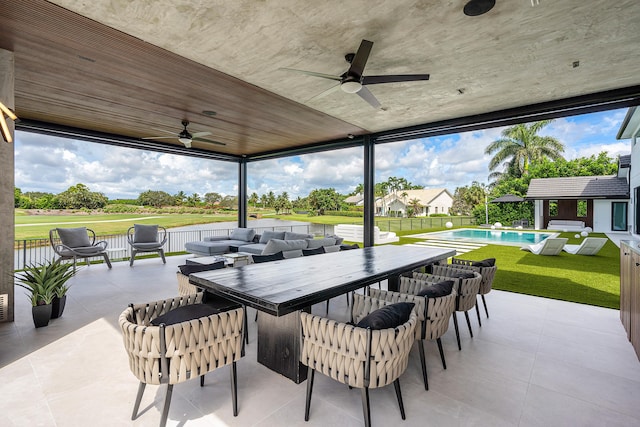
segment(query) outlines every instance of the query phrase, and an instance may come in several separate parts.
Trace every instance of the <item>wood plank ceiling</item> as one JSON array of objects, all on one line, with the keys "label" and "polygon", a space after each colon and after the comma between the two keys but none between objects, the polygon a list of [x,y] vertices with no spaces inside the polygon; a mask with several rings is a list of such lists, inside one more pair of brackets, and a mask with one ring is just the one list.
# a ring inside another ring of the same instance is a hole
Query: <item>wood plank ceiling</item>
[{"label": "wood plank ceiling", "polygon": [[[640,85],[640,32],[636,31],[640,15],[640,2],[632,0],[614,2],[544,1],[534,8],[529,0],[499,1],[488,14],[471,18],[461,12],[466,1],[323,1],[304,6],[293,0],[262,2],[247,0],[208,3],[191,0],[98,0],[90,2],[78,0],[0,0],[0,48],[15,52],[15,109],[20,118],[138,139],[180,131],[182,119],[190,120],[190,132],[211,131],[209,138],[225,145],[193,141],[194,148],[234,156],[246,156],[343,139],[350,135],[361,135],[604,91]],[[430,82],[376,85],[370,89],[385,107],[377,111],[356,96],[339,92],[316,98],[334,82],[281,70],[284,66],[337,75],[347,69],[344,54],[356,50],[363,37],[375,42],[365,74],[432,73]],[[177,139],[153,141],[182,147]]]}]

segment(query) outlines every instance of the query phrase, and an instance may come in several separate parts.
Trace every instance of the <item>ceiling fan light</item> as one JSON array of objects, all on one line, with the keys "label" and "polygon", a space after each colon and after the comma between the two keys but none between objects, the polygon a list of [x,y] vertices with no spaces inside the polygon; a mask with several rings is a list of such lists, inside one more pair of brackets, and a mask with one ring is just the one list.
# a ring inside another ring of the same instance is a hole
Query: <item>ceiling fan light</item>
[{"label": "ceiling fan light", "polygon": [[187,146],[187,143],[190,147],[192,140],[191,138],[182,137],[182,136],[178,138],[178,141],[182,143],[186,146]]},{"label": "ceiling fan light", "polygon": [[340,86],[342,90],[343,91],[347,93],[356,93],[362,88],[362,84],[360,82],[356,81],[345,81]]}]

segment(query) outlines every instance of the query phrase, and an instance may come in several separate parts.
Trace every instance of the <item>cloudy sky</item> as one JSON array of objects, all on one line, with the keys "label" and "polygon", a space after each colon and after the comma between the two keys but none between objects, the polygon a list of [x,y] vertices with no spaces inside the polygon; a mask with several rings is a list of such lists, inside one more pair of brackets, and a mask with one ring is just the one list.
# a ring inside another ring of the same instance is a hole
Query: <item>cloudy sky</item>
[{"label": "cloudy sky", "polygon": [[[16,132],[15,155],[15,185],[24,192],[39,191],[57,194],[78,183],[86,184],[91,191],[103,192],[109,198],[136,198],[143,190],[162,190],[172,194],[182,191],[188,194],[214,192],[226,195],[237,193],[237,166],[233,163],[200,159],[110,146],[23,132]],[[430,188],[447,188],[453,193],[456,187],[468,185],[475,181],[487,184],[489,156],[483,153],[487,145],[500,137],[502,127],[487,130],[380,145],[376,145],[376,182],[383,181],[392,176],[403,177],[412,183]],[[277,195],[286,190],[291,198],[307,196],[312,189],[334,187],[339,193],[348,194],[362,181],[363,165],[363,151],[360,147],[324,153],[252,163],[248,167],[249,195],[254,191],[261,195],[273,190]],[[612,157],[630,153],[630,141],[617,141],[615,137],[627,110],[622,109],[555,120],[540,133],[555,137],[565,145],[565,158],[587,157],[605,151]]]}]

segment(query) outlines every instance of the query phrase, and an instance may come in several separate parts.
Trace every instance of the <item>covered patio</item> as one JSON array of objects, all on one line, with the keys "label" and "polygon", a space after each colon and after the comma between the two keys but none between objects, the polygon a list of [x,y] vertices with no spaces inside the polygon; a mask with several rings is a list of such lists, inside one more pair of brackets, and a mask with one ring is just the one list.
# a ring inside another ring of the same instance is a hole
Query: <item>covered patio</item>
[{"label": "covered patio", "polygon": [[[639,425],[640,365],[621,325],[619,311],[493,290],[487,297],[491,318],[483,319],[481,329],[472,313],[473,340],[461,324],[462,351],[458,351],[452,324],[443,339],[448,369],[443,371],[435,342],[428,342],[426,351],[430,390],[424,390],[416,344],[411,351],[409,367],[400,380],[408,419],[402,423],[392,387],[371,391],[372,425],[443,426],[476,425],[506,426],[593,425],[626,426]],[[33,327],[28,301],[18,293],[15,322],[0,324],[0,377],[0,406],[5,426],[111,426],[115,425],[158,426],[166,386],[148,386],[141,405],[141,415],[134,421],[129,421],[138,383],[130,371],[116,317],[131,302],[148,302],[177,294],[176,266],[184,262],[185,256],[169,257],[165,266],[156,259],[140,259],[131,269],[126,262],[117,262],[111,271],[98,264],[81,270],[73,280],[64,315],[40,330]],[[207,374],[204,389],[194,380],[175,386],[167,425],[210,426],[279,426],[283,425],[362,426],[360,393],[317,374],[309,423],[304,422],[305,383],[297,385],[256,362],[256,324],[249,310],[249,342],[245,356],[238,364],[239,416],[233,418],[227,368]],[[345,299],[336,297],[330,303],[330,317],[348,319]],[[323,315],[325,305],[317,305],[313,311]]]}]

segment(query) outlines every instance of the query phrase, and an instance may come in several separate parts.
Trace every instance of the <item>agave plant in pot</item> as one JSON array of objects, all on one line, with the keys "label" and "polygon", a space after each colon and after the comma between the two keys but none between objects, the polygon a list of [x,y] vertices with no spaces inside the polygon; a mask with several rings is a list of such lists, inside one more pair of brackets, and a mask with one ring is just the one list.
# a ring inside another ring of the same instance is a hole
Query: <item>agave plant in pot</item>
[{"label": "agave plant in pot", "polygon": [[[75,275],[75,270],[72,264],[53,261],[43,263],[30,265],[23,270],[15,274],[18,286],[27,290],[27,295],[32,303],[32,312],[34,324],[36,328],[48,325],[49,319],[53,317],[59,317],[62,313],[66,300],[66,293],[69,288],[66,283],[69,279]],[[53,301],[57,299],[56,312],[54,313]]]}]

